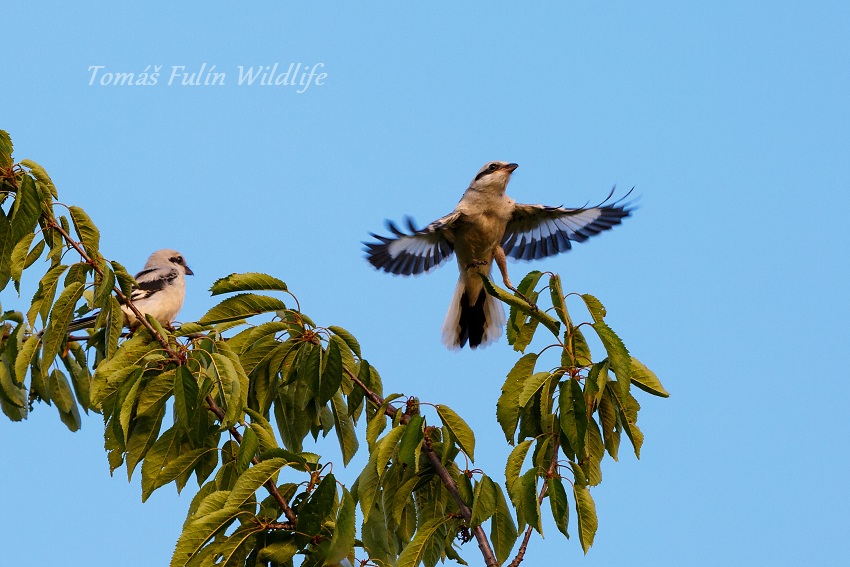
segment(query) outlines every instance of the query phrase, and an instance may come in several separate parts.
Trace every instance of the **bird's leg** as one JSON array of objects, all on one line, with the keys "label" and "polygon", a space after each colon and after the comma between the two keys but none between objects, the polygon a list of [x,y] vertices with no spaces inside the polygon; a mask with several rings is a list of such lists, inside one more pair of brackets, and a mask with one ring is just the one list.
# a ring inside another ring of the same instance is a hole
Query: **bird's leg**
[{"label": "bird's leg", "polygon": [[505,253],[501,246],[497,246],[495,251],[494,258],[497,265],[501,273],[505,286],[528,303],[534,311],[538,310],[536,304],[519,291],[516,287],[513,286],[508,275],[506,257]]}]

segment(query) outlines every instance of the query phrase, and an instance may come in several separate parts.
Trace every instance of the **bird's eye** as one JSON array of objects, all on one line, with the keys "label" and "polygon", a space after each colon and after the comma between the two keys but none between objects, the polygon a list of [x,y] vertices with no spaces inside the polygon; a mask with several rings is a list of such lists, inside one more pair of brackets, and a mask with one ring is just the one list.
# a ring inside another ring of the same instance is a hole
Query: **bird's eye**
[{"label": "bird's eye", "polygon": [[494,163],[488,167],[488,171],[492,172],[497,170],[498,169],[498,165]]},{"label": "bird's eye", "polygon": [[180,256],[176,256],[178,257],[172,257],[170,260],[171,262],[176,263],[180,265],[182,265],[184,261],[182,257]]}]

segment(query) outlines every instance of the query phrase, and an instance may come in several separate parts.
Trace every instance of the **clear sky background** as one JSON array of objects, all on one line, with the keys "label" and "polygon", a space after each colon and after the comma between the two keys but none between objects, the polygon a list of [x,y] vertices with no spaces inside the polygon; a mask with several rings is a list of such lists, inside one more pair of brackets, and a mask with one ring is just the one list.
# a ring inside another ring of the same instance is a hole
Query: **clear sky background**
[{"label": "clear sky background", "polygon": [[[479,467],[501,482],[508,449],[495,418],[495,405],[504,376],[519,356],[503,340],[485,350],[450,352],[440,344],[440,328],[458,274],[454,262],[431,274],[407,280],[376,272],[362,259],[361,243],[387,219],[413,215],[421,225],[451,211],[477,170],[490,159],[518,162],[508,193],[521,202],[574,206],[602,200],[615,183],[621,193],[634,186],[642,205],[623,225],[553,259],[509,266],[515,281],[532,268],[560,272],[568,290],[595,294],[608,308],[608,322],[634,354],[656,372],[672,396],[666,401],[638,392],[645,443],[640,461],[623,449],[619,463],[603,460],[603,484],[593,489],[600,525],[593,550],[583,558],[572,516],[569,542],[548,521],[545,540],[533,537],[526,565],[837,565],[848,557],[848,396],[848,319],[850,168],[850,5],[846,2],[562,2],[528,7],[496,2],[440,3],[374,8],[361,3],[321,2],[308,8],[285,2],[148,2],[119,8],[113,3],[38,3],[14,1],[4,6],[4,70],[0,75],[0,127],[11,133],[17,159],[32,158],[48,169],[64,202],[82,206],[100,227],[104,253],[137,272],[151,251],[170,246],[183,252],[195,273],[180,320],[195,320],[216,303],[206,291],[215,279],[237,271],[263,271],[284,279],[316,323],[341,325],[359,337],[365,356],[382,374],[386,392],[399,392],[456,409],[477,432]],[[191,485],[179,497],[169,485],[141,504],[138,474],[129,485],[123,467],[109,478],[99,415],[86,416],[80,433],[68,433],[52,407],[41,406],[22,424],[0,419],[0,539],[3,565],[167,565],[193,492]],[[236,85],[239,67],[322,63],[325,81],[298,95],[294,87]],[[91,65],[137,74],[162,65],[157,86],[89,86]],[[194,71],[204,64],[226,74],[225,86],[167,86],[173,65]],[[32,274],[19,301],[10,287],[0,297],[4,309],[25,309],[36,282]],[[335,472],[350,485],[363,465],[364,449],[348,470]],[[470,543],[460,553],[473,565],[481,563],[479,551]],[[336,441],[328,438],[316,451],[336,459]]]}]

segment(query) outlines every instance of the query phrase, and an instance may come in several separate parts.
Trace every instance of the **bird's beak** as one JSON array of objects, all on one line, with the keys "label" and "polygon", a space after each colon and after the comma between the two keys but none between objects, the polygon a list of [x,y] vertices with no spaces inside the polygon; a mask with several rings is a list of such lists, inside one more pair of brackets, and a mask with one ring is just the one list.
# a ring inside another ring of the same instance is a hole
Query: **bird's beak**
[{"label": "bird's beak", "polygon": [[516,163],[511,163],[506,166],[505,167],[506,170],[511,173],[518,168],[518,164]]},{"label": "bird's beak", "polygon": [[184,266],[184,270],[186,275],[194,275],[193,271],[187,266]]}]

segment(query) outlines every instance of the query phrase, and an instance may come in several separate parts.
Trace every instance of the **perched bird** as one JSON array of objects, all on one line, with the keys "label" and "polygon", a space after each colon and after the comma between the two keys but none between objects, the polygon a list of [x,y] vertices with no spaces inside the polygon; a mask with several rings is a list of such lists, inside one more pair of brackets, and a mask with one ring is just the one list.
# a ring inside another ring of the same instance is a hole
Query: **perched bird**
[{"label": "perched bird", "polygon": [[[187,266],[184,258],[179,252],[169,249],[163,249],[155,252],[149,257],[143,269],[134,276],[138,287],[133,290],[130,299],[133,304],[143,315],[149,314],[158,320],[162,325],[170,325],[179,312],[183,304],[185,295],[185,275],[194,275],[191,269]],[[98,315],[92,315],[72,321],[69,327],[69,332],[92,326]],[[124,325],[134,329],[141,324],[131,309],[123,304]]]},{"label": "perched bird", "polygon": [[461,349],[468,341],[471,348],[487,345],[497,339],[505,322],[505,315],[501,302],[485,292],[479,273],[489,277],[494,259],[506,286],[516,292],[507,274],[506,256],[521,260],[538,259],[569,250],[573,241],[580,242],[619,223],[632,209],[621,200],[608,204],[574,209],[517,203],[506,195],[506,187],[518,164],[495,161],[487,164],[476,174],[454,211],[419,230],[408,217],[409,235],[390,222],[386,223],[393,236],[387,237],[369,234],[378,241],[365,243],[366,258],[376,268],[393,274],[414,275],[429,271],[444,263],[456,252],[460,274],[458,283],[442,328],[442,341],[450,349]]}]

